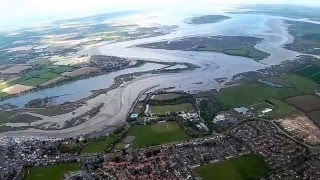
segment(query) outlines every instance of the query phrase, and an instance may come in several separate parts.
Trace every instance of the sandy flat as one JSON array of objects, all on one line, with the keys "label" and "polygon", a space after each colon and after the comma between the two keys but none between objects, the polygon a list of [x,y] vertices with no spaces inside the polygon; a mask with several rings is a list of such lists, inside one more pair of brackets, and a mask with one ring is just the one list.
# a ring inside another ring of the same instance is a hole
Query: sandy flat
[{"label": "sandy flat", "polygon": [[8,68],[1,71],[0,72],[2,74],[17,74],[27,69],[32,68],[32,66],[26,65],[15,65],[13,66]]},{"label": "sandy flat", "polygon": [[17,84],[12,86],[11,86],[2,90],[0,90],[9,94],[18,94],[22,92],[30,90],[34,88],[33,86],[29,86]]}]

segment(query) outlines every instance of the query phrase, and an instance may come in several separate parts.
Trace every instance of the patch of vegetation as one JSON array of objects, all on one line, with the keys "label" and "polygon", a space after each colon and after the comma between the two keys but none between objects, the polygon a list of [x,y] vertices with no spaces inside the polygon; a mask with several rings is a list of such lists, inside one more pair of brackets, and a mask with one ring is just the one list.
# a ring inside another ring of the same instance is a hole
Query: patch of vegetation
[{"label": "patch of vegetation", "polygon": [[220,103],[221,102],[216,99],[212,98],[205,98],[207,99],[202,99],[199,104],[200,114],[201,118],[204,120],[208,127],[211,131],[215,129],[214,128],[213,120],[217,114],[218,112],[227,110],[229,108],[227,108]]},{"label": "patch of vegetation", "polygon": [[204,180],[240,180],[257,179],[257,178],[265,175],[265,174],[268,170],[265,164],[255,155],[246,155],[233,159],[227,160],[220,162],[203,166],[197,167],[195,170],[201,177]]},{"label": "patch of vegetation", "polygon": [[289,32],[295,37],[293,43],[286,45],[287,48],[301,53],[311,54],[320,55],[320,40],[319,42],[320,36],[320,26],[317,24],[307,22],[293,21],[286,21],[287,24],[289,24]]},{"label": "patch of vegetation", "polygon": [[163,105],[155,106],[151,106],[151,113],[156,114],[164,114],[172,112],[180,112],[185,111],[183,112],[193,111],[193,107],[192,104],[188,103],[182,103],[184,104],[168,105]]},{"label": "patch of vegetation", "polygon": [[276,118],[280,118],[290,114],[297,110],[293,107],[279,100],[272,98],[273,99],[268,99],[267,102],[268,102],[274,106],[273,111],[269,112],[267,115],[268,117],[272,119]]},{"label": "patch of vegetation", "polygon": [[125,137],[127,133],[127,130],[123,128],[116,129],[113,133],[108,136],[99,138],[97,139],[89,140],[89,141],[84,147],[81,152],[81,154],[88,153],[98,153],[107,152],[111,151],[113,147]]},{"label": "patch of vegetation", "polygon": [[228,55],[239,56],[250,58],[259,61],[268,57],[271,54],[258,50],[254,46],[264,39],[254,37],[242,36],[212,36],[210,37],[191,37],[178,40],[174,41],[170,41],[168,44],[168,41],[164,41],[146,44],[138,45],[140,47],[150,48],[157,49],[177,50],[194,51],[209,51],[228,54]]},{"label": "patch of vegetation", "polygon": [[19,114],[18,112],[14,111],[0,111],[0,125],[6,123],[30,123],[36,121],[41,120],[41,118],[37,117],[27,114]]},{"label": "patch of vegetation", "polygon": [[207,24],[216,23],[229,19],[231,19],[231,17],[220,15],[205,15],[203,16],[190,18],[192,19],[190,20],[189,24],[197,24],[195,25],[202,24]]},{"label": "patch of vegetation", "polygon": [[29,86],[38,86],[43,83],[47,81],[48,81],[48,79],[36,78],[33,78],[29,79],[18,84]]},{"label": "patch of vegetation", "polygon": [[61,75],[52,72],[48,72],[39,76],[41,77],[39,78],[46,79],[52,79],[60,76]]},{"label": "patch of vegetation", "polygon": [[0,91],[0,100],[1,98],[5,98],[5,97],[9,96],[9,94],[4,92]]},{"label": "patch of vegetation", "polygon": [[74,70],[76,68],[74,68],[70,66],[59,66],[55,67],[52,71],[54,73],[60,74],[66,72],[70,72]]},{"label": "patch of vegetation", "polygon": [[258,102],[260,103],[256,103],[250,106],[250,109],[251,107],[254,111],[254,112],[259,114],[262,111],[268,108],[271,109],[274,107],[274,106],[270,104],[267,102]]},{"label": "patch of vegetation", "polygon": [[218,92],[217,95],[218,100],[223,104],[229,107],[237,107],[248,106],[253,104],[257,102],[261,102],[271,98],[282,99],[283,99],[296,96],[300,94],[296,89],[292,88],[274,88],[272,87],[255,84],[251,83],[253,84],[243,84],[226,88],[223,89]]},{"label": "patch of vegetation", "polygon": [[315,82],[310,79],[309,79],[305,77],[293,74],[289,76],[290,80],[290,81],[294,86],[297,90],[305,94],[309,94],[314,93],[317,88],[317,86]]},{"label": "patch of vegetation", "polygon": [[77,163],[64,163],[66,164],[49,165],[45,166],[33,167],[29,169],[29,173],[26,177],[25,179],[28,180],[42,180],[44,179],[49,180],[53,180],[64,179],[64,173],[68,172],[69,171],[77,171],[81,169],[79,164]]},{"label": "patch of vegetation", "polygon": [[177,98],[182,96],[181,94],[173,93],[167,93],[163,94],[159,94],[155,95],[156,96],[152,99],[157,100],[163,101],[161,100],[167,100]]},{"label": "patch of vegetation", "polygon": [[177,122],[161,122],[163,123],[152,124],[141,126],[135,126],[130,128],[128,134],[128,135],[136,137],[135,138],[133,142],[133,146],[134,148],[138,148],[155,145],[163,144],[178,141],[184,140],[189,138],[188,134],[183,130]]}]

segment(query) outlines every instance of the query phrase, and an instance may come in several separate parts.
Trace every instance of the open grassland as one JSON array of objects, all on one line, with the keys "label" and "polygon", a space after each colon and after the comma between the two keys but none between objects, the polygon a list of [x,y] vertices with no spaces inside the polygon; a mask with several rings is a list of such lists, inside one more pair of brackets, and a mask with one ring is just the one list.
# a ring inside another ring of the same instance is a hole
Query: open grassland
[{"label": "open grassland", "polygon": [[117,138],[117,136],[115,135],[110,135],[104,139],[100,140],[95,140],[97,141],[90,142],[82,149],[81,154],[88,153],[100,153],[105,151],[108,144],[113,144]]},{"label": "open grassland", "polygon": [[25,180],[60,180],[64,179],[64,173],[66,173],[69,171],[75,171],[80,170],[80,167],[78,163],[67,163],[63,164],[51,165],[45,166],[33,167],[29,169],[26,177]]},{"label": "open grassland", "polygon": [[35,78],[31,78],[27,80],[20,83],[21,85],[32,86],[37,86],[47,81],[49,79]]},{"label": "open grassland", "polygon": [[280,118],[290,114],[296,111],[297,110],[293,107],[279,100],[272,98],[273,99],[268,99],[267,101],[274,106],[273,111],[270,112],[266,115],[272,119],[276,118]]},{"label": "open grassland", "polygon": [[227,160],[220,162],[203,166],[197,167],[195,170],[201,177],[204,180],[242,180],[255,179],[267,172],[267,168],[256,155],[246,155],[233,159]]},{"label": "open grassland", "polygon": [[183,112],[192,111],[193,109],[193,108],[191,104],[189,103],[181,103],[183,104],[169,105],[163,105],[155,106],[151,106],[151,113],[154,114],[163,114],[173,112],[178,112],[185,111]]},{"label": "open grassland", "polygon": [[291,104],[297,108],[305,112],[309,112],[319,110],[320,108],[320,97],[318,97],[310,95],[305,95],[301,96],[298,96],[287,99],[285,100],[290,104]]},{"label": "open grassland", "polygon": [[236,107],[247,106],[270,99],[270,98],[283,99],[296,96],[300,94],[296,89],[292,88],[275,88],[267,86],[255,84],[243,84],[235,86],[234,86],[222,89],[217,93],[217,97],[220,102],[227,106],[232,107]]},{"label": "open grassland", "polygon": [[163,144],[171,142],[184,140],[189,138],[188,134],[180,127],[178,123],[174,122],[163,122],[161,123],[153,124],[141,126],[137,126],[130,128],[128,134],[135,137],[134,141],[133,142],[133,147],[135,148],[139,148],[154,145]]},{"label": "open grassland", "polygon": [[175,93],[165,93],[167,94],[162,94],[154,95],[156,96],[152,99],[157,100],[167,100],[177,98],[182,96],[182,95]]}]

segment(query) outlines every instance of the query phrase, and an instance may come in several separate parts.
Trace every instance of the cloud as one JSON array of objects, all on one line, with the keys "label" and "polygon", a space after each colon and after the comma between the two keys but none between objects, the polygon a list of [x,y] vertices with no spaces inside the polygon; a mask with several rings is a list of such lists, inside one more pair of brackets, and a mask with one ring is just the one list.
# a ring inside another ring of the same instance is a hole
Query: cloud
[{"label": "cloud", "polygon": [[180,8],[187,7],[194,7],[201,8],[201,6],[214,5],[222,5],[260,3],[291,3],[315,4],[319,5],[319,0],[306,0],[302,2],[299,0],[270,0],[266,2],[265,0],[0,0],[0,26],[11,24],[27,22],[34,20],[43,20],[57,18],[62,18],[91,15],[96,13],[116,11],[131,10],[148,10],[152,9],[180,7]]}]

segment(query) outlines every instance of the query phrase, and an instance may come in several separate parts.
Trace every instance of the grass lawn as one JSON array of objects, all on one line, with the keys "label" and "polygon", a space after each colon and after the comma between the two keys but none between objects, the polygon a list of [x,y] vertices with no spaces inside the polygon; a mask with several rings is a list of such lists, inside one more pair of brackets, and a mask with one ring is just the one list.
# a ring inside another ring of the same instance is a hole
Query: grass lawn
[{"label": "grass lawn", "polygon": [[258,102],[261,102],[271,98],[284,99],[288,97],[291,97],[296,96],[300,94],[296,89],[292,88],[276,88],[262,85],[254,84],[242,84],[240,85],[234,86],[222,89],[217,93],[217,97],[220,102],[225,105],[231,107],[235,107],[248,106]]},{"label": "grass lawn", "polygon": [[174,122],[162,122],[164,123],[151,124],[143,126],[135,126],[129,129],[128,135],[132,136],[136,136],[133,142],[133,147],[135,148],[139,148],[154,145],[163,144],[171,142],[184,140],[189,138],[188,134],[182,129],[178,123]]},{"label": "grass lawn", "polygon": [[65,164],[50,165],[46,166],[33,167],[29,169],[29,173],[26,177],[25,180],[63,180],[64,178],[64,173],[68,172],[69,171],[75,171],[80,170],[80,167],[78,163],[67,163]]},{"label": "grass lawn", "polygon": [[297,110],[293,107],[279,100],[273,98],[268,100],[267,101],[275,106],[276,107],[272,109],[274,110],[267,114],[268,116],[269,117],[273,119],[274,118],[280,118],[284,116],[288,115]]},{"label": "grass lawn", "polygon": [[82,149],[81,154],[88,153],[97,153],[102,152],[106,149],[106,145],[112,143],[116,140],[117,136],[115,135],[111,135],[102,140],[98,140],[96,141],[90,142]]},{"label": "grass lawn", "polygon": [[47,81],[48,81],[48,79],[36,78],[32,78],[30,79],[29,79],[18,84],[30,86],[37,86]]},{"label": "grass lawn", "polygon": [[258,177],[262,175],[267,171],[267,167],[260,160],[257,156],[253,155],[245,155],[238,158],[216,163],[198,167],[194,170],[202,177],[203,180],[246,180],[251,178],[253,179]]},{"label": "grass lawn", "polygon": [[151,106],[151,113],[156,114],[163,114],[171,112],[192,111],[193,109],[192,105],[189,103],[181,103],[183,104],[169,105],[153,106]]}]

